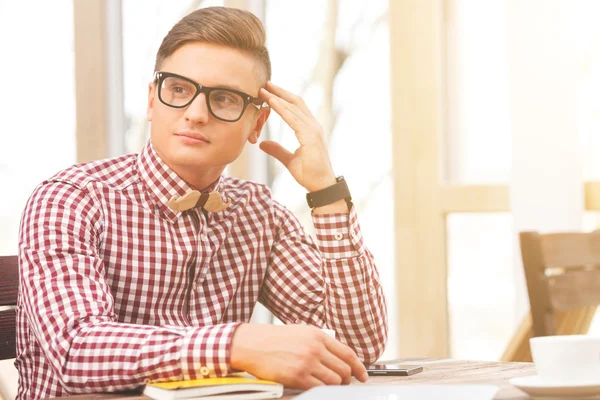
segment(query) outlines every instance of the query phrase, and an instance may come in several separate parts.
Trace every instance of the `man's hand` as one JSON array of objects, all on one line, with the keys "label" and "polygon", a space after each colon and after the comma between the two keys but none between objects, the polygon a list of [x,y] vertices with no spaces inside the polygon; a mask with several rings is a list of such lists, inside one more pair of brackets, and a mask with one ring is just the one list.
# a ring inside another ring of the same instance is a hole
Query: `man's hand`
[{"label": "man's hand", "polygon": [[279,160],[289,171],[298,183],[310,192],[323,189],[336,183],[328,152],[323,129],[304,102],[302,98],[286,91],[268,81],[266,88],[260,90],[259,96],[267,102],[272,109],[294,130],[300,146],[295,152],[291,153],[275,141],[264,141],[260,143],[260,148],[268,154]]},{"label": "man's hand", "polygon": [[284,326],[249,324],[242,324],[237,329],[234,335],[231,351],[231,364],[232,368],[246,371],[260,378],[280,382],[286,387],[290,388],[306,390],[316,386],[349,384],[352,376],[364,383],[368,378],[366,368],[358,358],[352,349],[326,334],[318,328],[305,325],[288,325]]}]

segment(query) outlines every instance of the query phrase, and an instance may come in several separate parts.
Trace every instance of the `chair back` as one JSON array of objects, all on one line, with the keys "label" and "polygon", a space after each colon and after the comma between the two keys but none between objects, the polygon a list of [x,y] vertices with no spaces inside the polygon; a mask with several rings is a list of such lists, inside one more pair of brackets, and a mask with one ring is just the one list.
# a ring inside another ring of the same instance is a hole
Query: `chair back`
[{"label": "chair back", "polygon": [[0,256],[0,360],[8,359],[16,357],[16,311],[18,287],[18,261],[17,256]]},{"label": "chair back", "polygon": [[511,340],[502,358],[503,361],[531,361],[529,338],[539,336],[583,334],[587,333],[600,302],[600,230],[588,233],[563,233],[541,234],[537,232],[520,232],[520,245],[530,304],[530,312],[524,319]]},{"label": "chair back", "polygon": [[557,322],[555,318],[556,312],[579,310],[591,307],[595,310],[596,306],[600,304],[600,230],[589,233],[562,233],[541,235],[536,232],[521,232],[520,237],[521,250],[532,314],[534,336],[557,335]]}]

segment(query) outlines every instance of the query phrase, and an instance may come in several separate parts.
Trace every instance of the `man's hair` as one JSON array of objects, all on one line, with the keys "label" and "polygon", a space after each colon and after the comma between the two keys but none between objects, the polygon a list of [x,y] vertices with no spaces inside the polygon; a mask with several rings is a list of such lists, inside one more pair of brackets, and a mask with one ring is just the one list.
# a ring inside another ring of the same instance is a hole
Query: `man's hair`
[{"label": "man's hair", "polygon": [[220,45],[241,50],[255,57],[258,62],[264,66],[266,80],[271,80],[271,66],[269,54],[265,44],[266,40],[266,35],[264,27],[260,20],[252,13],[239,9],[223,7],[207,7],[192,12],[177,22],[164,38],[157,53],[155,65],[155,71],[159,70],[166,59],[182,46],[189,43],[199,42]]}]

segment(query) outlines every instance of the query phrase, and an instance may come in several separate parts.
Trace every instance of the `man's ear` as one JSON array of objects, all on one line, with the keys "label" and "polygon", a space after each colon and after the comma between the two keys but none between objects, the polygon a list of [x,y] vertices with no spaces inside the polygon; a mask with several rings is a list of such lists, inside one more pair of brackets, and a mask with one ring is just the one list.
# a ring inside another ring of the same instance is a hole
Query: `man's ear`
[{"label": "man's ear", "polygon": [[269,106],[264,108],[260,109],[256,121],[248,138],[248,141],[253,144],[256,144],[260,136],[262,129],[268,118],[270,114],[270,110]]},{"label": "man's ear", "polygon": [[155,84],[151,83],[149,85],[148,97],[147,114],[147,119],[150,123],[152,120],[152,116],[154,100],[155,96],[154,85]]}]

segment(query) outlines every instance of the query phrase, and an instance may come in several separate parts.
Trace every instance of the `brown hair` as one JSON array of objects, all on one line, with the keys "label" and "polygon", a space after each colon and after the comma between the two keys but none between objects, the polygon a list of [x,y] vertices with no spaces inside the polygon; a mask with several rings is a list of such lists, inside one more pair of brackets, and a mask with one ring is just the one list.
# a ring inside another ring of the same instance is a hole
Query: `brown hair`
[{"label": "brown hair", "polygon": [[164,38],[157,53],[155,65],[155,71],[159,70],[164,61],[185,44],[196,42],[200,42],[220,45],[242,50],[254,56],[265,69],[266,81],[271,79],[271,65],[268,51],[265,45],[266,37],[264,26],[258,18],[250,12],[234,8],[220,7],[207,7],[192,12],[177,22]]}]

